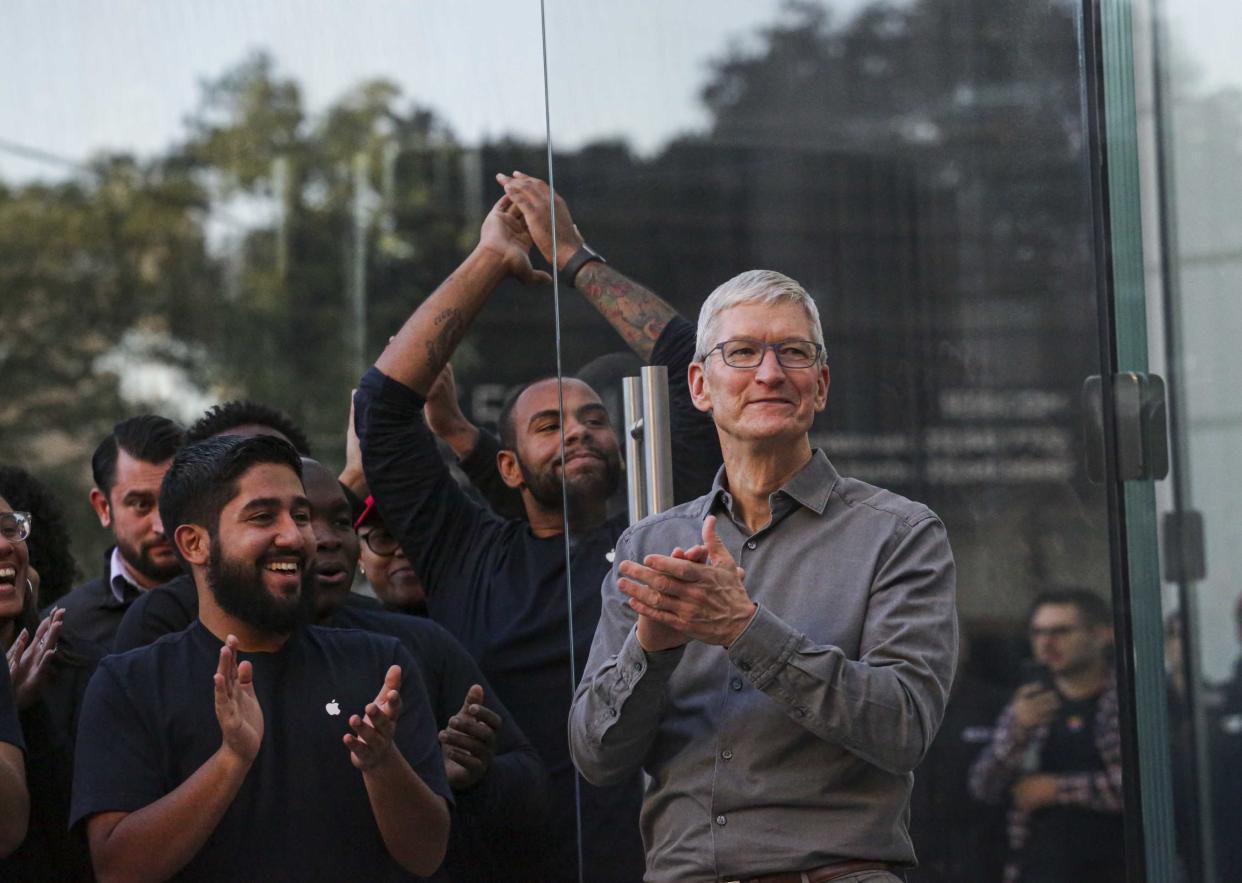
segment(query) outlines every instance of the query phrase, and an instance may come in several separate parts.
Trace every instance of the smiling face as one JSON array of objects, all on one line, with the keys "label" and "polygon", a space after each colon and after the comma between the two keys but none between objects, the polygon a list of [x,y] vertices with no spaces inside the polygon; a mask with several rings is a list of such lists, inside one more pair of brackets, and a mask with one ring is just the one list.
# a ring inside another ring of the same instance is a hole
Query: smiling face
[{"label": "smiling face", "polygon": [[[221,610],[262,632],[287,634],[303,616],[304,596],[309,594],[316,541],[311,526],[310,506],[298,475],[286,465],[260,462],[239,476],[236,495],[222,508],[216,532],[211,538],[206,580]],[[182,531],[201,531],[199,526],[183,525],[178,528],[178,541],[183,543]]]},{"label": "smiling face", "polygon": [[[390,536],[375,514],[358,530],[362,541],[360,551],[362,567],[377,597],[389,609],[423,616],[426,611],[426,589],[421,579],[401,549]],[[391,554],[379,554],[370,547],[372,543],[382,549],[395,548]]]},{"label": "smiling face", "polygon": [[[817,413],[825,408],[830,380],[828,368],[822,361],[808,368],[788,368],[781,366],[772,350],[764,350],[762,363],[756,368],[733,368],[724,363],[719,350],[708,355],[704,362],[691,364],[689,374],[690,388],[695,405],[701,410],[710,411],[722,436],[740,442],[795,440],[806,436]],[[813,340],[810,318],[799,304],[792,302],[778,302],[773,304],[745,303],[728,308],[719,315],[715,344],[738,338],[747,338],[767,343],[797,340]]]},{"label": "smiling face", "polygon": [[[27,569],[29,565],[29,555],[26,541],[6,538],[0,531],[0,626],[15,620],[23,613],[27,587]],[[13,512],[13,508],[4,498],[0,496],[0,515]]]},{"label": "smiling face", "polygon": [[315,555],[311,570],[314,581],[313,595],[316,616],[321,618],[331,615],[344,601],[351,588],[353,576],[359,558],[359,538],[353,527],[351,507],[335,476],[321,464],[313,460],[303,459],[303,481],[310,506],[311,527],[315,541]]},{"label": "smiling face", "polygon": [[138,581],[147,589],[162,584],[182,573],[172,544],[165,534],[158,510],[160,486],[172,460],[156,464],[137,459],[121,448],[117,453],[114,482],[107,494],[97,487],[92,491],[91,502],[102,525],[112,531],[120,554]]},{"label": "smiling face", "polygon": [[517,441],[516,457],[510,469],[502,465],[502,475],[511,486],[524,485],[541,506],[558,511],[562,507],[561,482],[564,477],[571,504],[580,499],[605,499],[611,495],[619,482],[621,465],[618,440],[605,408],[595,391],[583,381],[569,379],[563,380],[565,458],[561,460],[561,395],[555,378],[534,384],[523,393],[515,404],[512,417]]}]

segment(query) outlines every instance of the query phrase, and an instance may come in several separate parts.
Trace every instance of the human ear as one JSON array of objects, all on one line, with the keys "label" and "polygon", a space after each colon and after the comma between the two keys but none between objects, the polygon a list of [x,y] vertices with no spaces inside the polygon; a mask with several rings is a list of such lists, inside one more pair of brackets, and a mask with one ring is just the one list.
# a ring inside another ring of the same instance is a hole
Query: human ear
[{"label": "human ear", "polygon": [[822,411],[826,406],[831,380],[829,366],[825,362],[820,368],[816,391],[816,412]]},{"label": "human ear", "polygon": [[525,484],[515,451],[502,450],[497,453],[497,467],[503,482],[510,488],[518,489]]},{"label": "human ear", "polygon": [[92,488],[89,497],[90,503],[98,518],[102,527],[106,529],[111,527],[111,513],[108,497],[100,488]]},{"label": "human ear", "polygon": [[186,561],[192,565],[205,566],[210,558],[210,538],[206,529],[200,525],[184,524],[179,526],[174,533],[174,541],[179,551]]},{"label": "human ear", "polygon": [[687,382],[693,404],[700,411],[708,414],[711,410],[711,399],[710,392],[707,387],[705,371],[705,364],[698,362],[691,362],[688,368]]}]

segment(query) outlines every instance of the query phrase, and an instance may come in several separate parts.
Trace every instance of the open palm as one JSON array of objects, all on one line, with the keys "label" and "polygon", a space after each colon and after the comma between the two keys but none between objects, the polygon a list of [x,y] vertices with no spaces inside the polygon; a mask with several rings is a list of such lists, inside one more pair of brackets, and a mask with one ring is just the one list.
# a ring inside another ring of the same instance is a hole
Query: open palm
[{"label": "open palm", "polygon": [[221,650],[218,668],[214,676],[216,713],[225,746],[247,762],[252,761],[258,753],[264,735],[264,718],[254,690],[252,665],[247,660],[237,664],[236,657],[237,639],[230,634]]}]

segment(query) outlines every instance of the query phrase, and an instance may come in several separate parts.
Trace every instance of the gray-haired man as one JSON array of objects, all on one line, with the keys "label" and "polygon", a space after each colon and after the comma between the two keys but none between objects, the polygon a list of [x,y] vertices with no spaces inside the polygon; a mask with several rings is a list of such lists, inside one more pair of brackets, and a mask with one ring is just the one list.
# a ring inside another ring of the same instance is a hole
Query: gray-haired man
[{"label": "gray-haired man", "polygon": [[951,684],[957,643],[953,561],[943,524],[927,507],[837,473],[822,451],[811,449],[808,433],[815,415],[825,407],[830,379],[816,305],[795,281],[772,271],[751,271],[725,283],[703,304],[689,383],[696,407],[714,416],[725,463],[708,495],[641,522],[619,538],[615,566],[603,585],[603,612],[569,722],[574,762],[589,781],[616,782],[641,766],[652,776],[641,815],[649,881],[747,880],[768,883],[895,879],[890,871],[915,863],[907,826],[911,774],[937,732]]}]

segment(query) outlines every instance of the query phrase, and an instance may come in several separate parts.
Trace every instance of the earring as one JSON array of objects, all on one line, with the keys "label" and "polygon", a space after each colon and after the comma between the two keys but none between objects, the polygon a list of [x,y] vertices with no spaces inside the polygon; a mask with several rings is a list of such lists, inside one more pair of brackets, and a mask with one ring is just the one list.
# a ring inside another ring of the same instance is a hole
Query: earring
[{"label": "earring", "polygon": [[360,564],[359,569],[360,573],[364,576],[366,575],[365,566]]},{"label": "earring", "polygon": [[27,587],[26,598],[23,609],[28,609],[28,606],[33,604],[34,600],[34,587],[30,578],[26,576]]}]

